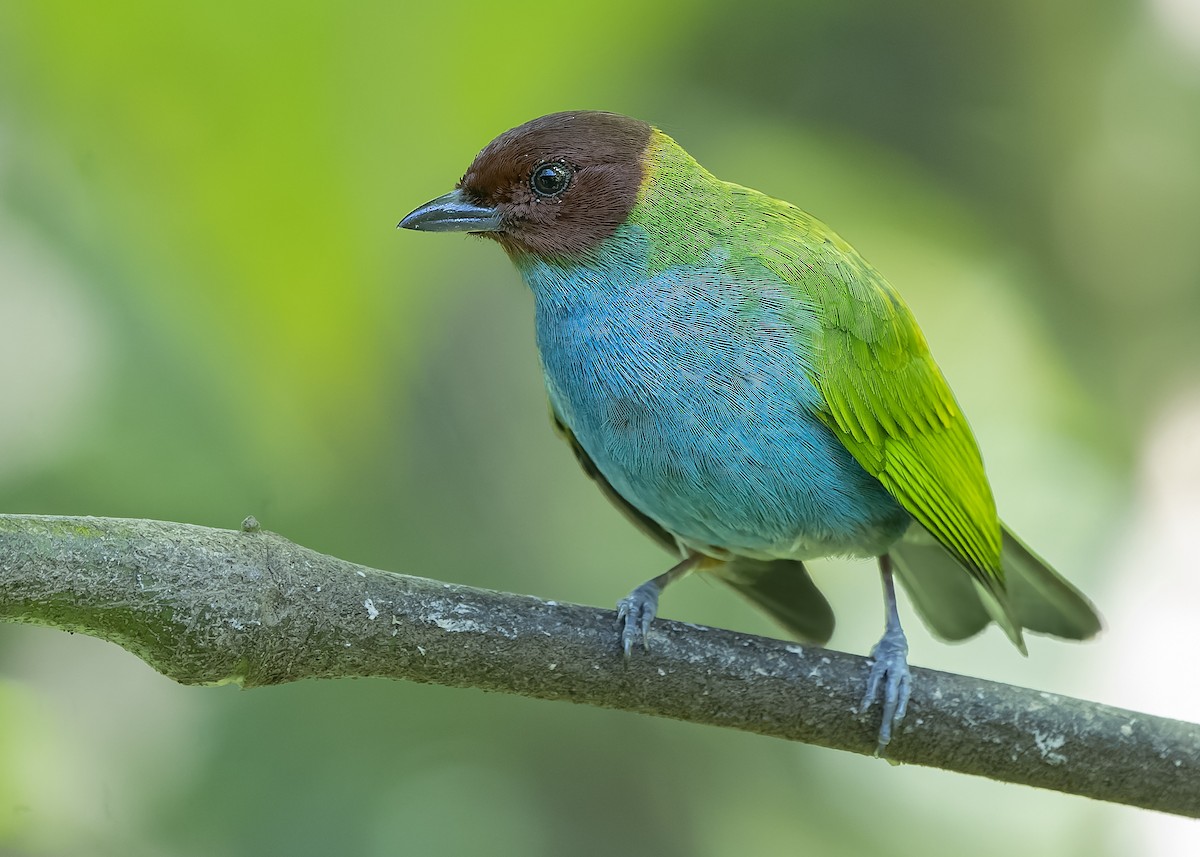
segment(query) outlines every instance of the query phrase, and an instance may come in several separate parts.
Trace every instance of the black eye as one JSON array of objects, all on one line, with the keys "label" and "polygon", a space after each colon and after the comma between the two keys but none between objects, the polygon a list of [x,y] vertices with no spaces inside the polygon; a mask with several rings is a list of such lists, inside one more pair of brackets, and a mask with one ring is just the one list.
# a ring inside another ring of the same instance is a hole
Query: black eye
[{"label": "black eye", "polygon": [[546,198],[559,196],[566,190],[570,182],[572,173],[569,167],[562,163],[553,162],[540,165],[534,169],[530,179],[530,184],[533,191],[540,197]]}]

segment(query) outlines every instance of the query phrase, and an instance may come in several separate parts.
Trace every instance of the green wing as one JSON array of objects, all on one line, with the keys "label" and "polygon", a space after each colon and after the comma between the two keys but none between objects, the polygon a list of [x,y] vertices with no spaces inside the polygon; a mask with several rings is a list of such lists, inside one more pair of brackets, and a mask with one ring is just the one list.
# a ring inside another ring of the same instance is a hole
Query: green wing
[{"label": "green wing", "polygon": [[815,320],[812,375],[826,403],[819,416],[859,462],[913,515],[926,532],[911,530],[891,551],[897,573],[923,618],[944,639],[962,639],[994,620],[1023,652],[1022,628],[1071,639],[1088,639],[1100,629],[1101,622],[1089,600],[1001,526],[975,439],[908,308],[892,287],[847,244],[820,223],[792,206],[758,197],[767,214],[760,226],[777,239],[762,259],[772,274],[790,284]]},{"label": "green wing", "polygon": [[990,589],[1002,588],[1000,524],[975,439],[908,309],[884,281],[874,278],[854,281],[834,299],[825,319],[817,382],[829,409],[821,416],[864,468],[878,479],[906,509]]},{"label": "green wing", "polygon": [[909,309],[892,287],[845,242],[800,211],[789,206],[774,213],[789,221],[789,234],[780,238],[782,250],[767,261],[768,267],[799,291],[818,316],[813,375],[826,405],[820,417],[854,456],[987,590],[1001,597],[1004,591],[1000,524],[976,442]]}]

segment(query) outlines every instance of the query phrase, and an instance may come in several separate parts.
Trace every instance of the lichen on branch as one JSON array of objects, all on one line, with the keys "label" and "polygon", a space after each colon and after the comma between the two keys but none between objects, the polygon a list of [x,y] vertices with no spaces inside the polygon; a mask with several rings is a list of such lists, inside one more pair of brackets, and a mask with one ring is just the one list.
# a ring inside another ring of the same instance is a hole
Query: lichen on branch
[{"label": "lichen on branch", "polygon": [[[51,626],[111,640],[176,681],[189,684],[239,683],[249,688],[309,678],[377,676],[558,699],[715,725],[864,754],[874,752],[878,712],[855,713],[868,668],[866,659],[837,651],[663,620],[654,622],[650,651],[622,659],[613,611],[467,587],[373,569],[306,549],[249,522],[239,531],[145,520],[0,515],[0,619]],[[910,712],[887,751],[891,759],[1200,818],[1200,726],[954,674],[914,668]]]}]

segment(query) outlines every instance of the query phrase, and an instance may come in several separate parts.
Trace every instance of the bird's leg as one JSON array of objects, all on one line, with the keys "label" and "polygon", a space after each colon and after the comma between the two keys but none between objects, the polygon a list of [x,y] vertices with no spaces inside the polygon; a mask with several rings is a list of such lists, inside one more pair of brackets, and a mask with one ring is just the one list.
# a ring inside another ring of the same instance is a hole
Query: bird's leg
[{"label": "bird's leg", "polygon": [[634,644],[640,641],[644,649],[648,649],[647,633],[653,620],[656,616],[659,596],[666,586],[690,572],[703,558],[701,554],[693,553],[662,574],[639,586],[618,602],[618,621],[622,623],[621,641],[625,657],[629,658]]},{"label": "bird's leg", "polygon": [[911,676],[907,662],[908,644],[900,623],[890,558],[883,554],[879,559],[885,599],[886,615],[886,628],[883,636],[871,651],[871,667],[866,692],[859,707],[859,713],[865,712],[882,693],[882,720],[878,736],[876,755],[882,756],[892,736],[892,730],[904,718],[910,694]]}]

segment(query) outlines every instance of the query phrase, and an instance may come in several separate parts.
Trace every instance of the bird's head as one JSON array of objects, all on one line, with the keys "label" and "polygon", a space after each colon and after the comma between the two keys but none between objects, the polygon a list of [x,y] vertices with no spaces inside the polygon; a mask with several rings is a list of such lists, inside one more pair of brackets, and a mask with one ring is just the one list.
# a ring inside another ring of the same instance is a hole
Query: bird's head
[{"label": "bird's head", "polygon": [[454,190],[414,210],[399,223],[399,227],[425,231],[455,231],[481,234],[499,241],[510,254],[531,253],[547,257],[572,258],[586,253],[617,231],[637,202],[645,171],[645,154],[654,130],[647,124],[615,113],[579,111],[549,114],[501,134],[479,153]]}]

